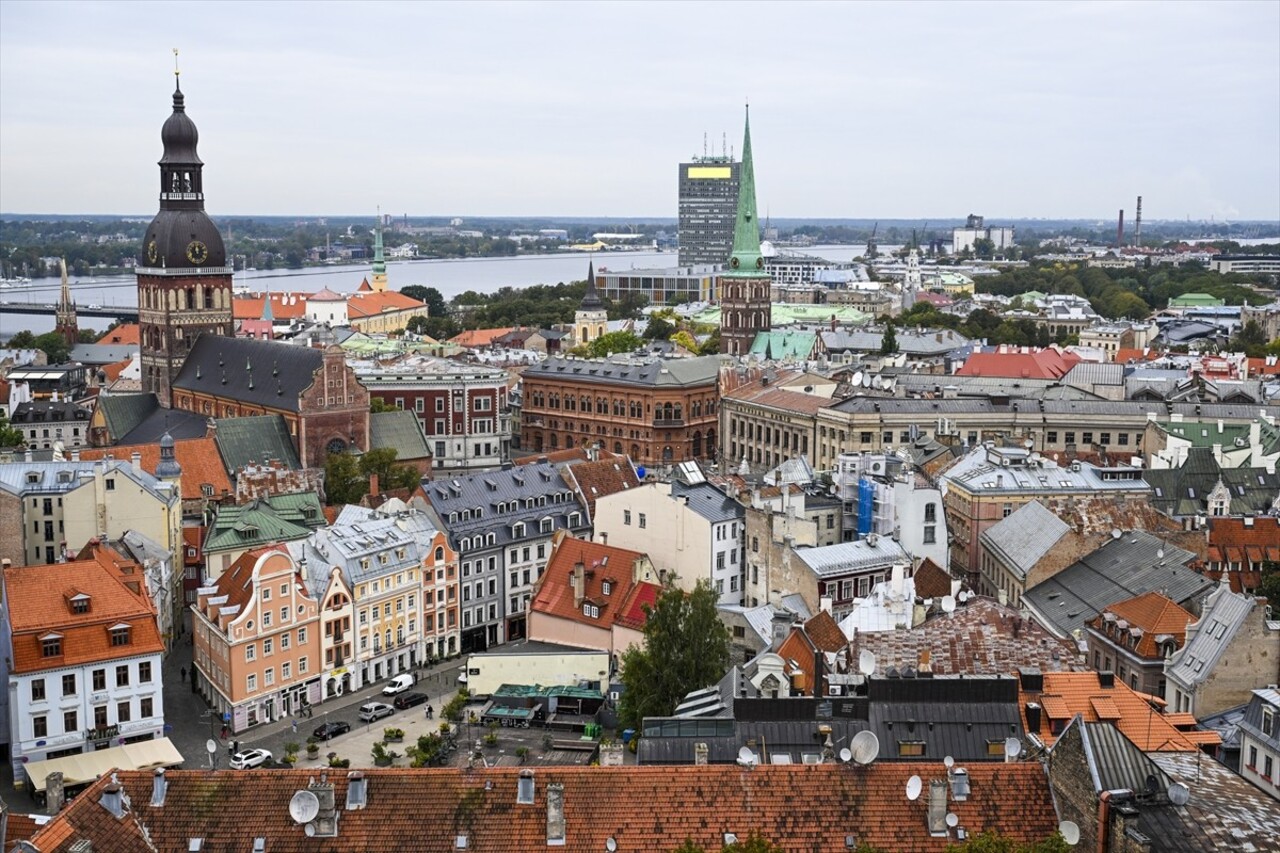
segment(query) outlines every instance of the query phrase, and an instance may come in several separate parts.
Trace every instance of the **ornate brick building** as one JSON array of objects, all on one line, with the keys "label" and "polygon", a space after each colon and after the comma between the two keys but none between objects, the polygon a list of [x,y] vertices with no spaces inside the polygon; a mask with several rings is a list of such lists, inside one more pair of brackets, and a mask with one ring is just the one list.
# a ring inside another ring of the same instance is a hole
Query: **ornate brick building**
[{"label": "ornate brick building", "polygon": [[228,265],[224,243],[216,227],[204,211],[202,163],[197,154],[198,133],[193,121],[185,114],[184,95],[176,85],[173,97],[173,111],[162,127],[163,154],[161,162],[160,210],[147,228],[136,266],[137,278],[143,391],[155,392],[162,405],[170,405],[172,384],[197,338],[202,335],[232,336],[232,268]]},{"label": "ornate brick building", "polygon": [[637,465],[672,464],[687,460],[715,458],[718,417],[718,356],[683,359],[623,358],[600,360],[553,358],[527,369],[523,375],[522,446],[532,454],[600,442],[605,449],[630,456]]}]

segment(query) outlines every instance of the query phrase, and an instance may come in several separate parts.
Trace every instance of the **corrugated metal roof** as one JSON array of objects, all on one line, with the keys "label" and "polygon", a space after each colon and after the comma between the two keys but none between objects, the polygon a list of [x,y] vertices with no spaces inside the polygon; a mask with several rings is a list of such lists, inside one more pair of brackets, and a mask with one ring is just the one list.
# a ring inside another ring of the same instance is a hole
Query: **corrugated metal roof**
[{"label": "corrugated metal roof", "polygon": [[887,569],[897,562],[910,562],[910,558],[898,542],[887,536],[879,536],[873,545],[869,538],[847,543],[838,543],[826,546],[795,549],[795,556],[818,576],[823,577],[867,570],[879,567]]},{"label": "corrugated metal roof", "polygon": [[390,448],[396,451],[398,460],[429,458],[432,455],[420,422],[416,414],[410,411],[397,410],[372,413],[369,420],[371,449]]}]

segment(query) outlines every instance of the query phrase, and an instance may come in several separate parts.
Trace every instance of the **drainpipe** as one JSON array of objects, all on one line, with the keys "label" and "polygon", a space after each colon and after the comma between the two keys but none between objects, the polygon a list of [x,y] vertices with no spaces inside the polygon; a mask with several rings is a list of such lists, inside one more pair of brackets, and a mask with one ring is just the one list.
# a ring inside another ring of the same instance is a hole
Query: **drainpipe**
[{"label": "drainpipe", "polygon": [[1126,801],[1132,797],[1132,791],[1128,789],[1115,789],[1102,792],[1100,796],[1097,853],[1107,853],[1107,840],[1109,825],[1110,802],[1114,798],[1116,802]]}]

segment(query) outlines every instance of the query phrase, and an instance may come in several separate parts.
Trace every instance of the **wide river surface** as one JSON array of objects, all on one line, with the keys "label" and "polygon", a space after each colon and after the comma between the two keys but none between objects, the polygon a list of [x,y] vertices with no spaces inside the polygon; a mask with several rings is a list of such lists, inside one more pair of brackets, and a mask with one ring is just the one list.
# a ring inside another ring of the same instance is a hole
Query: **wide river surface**
[{"label": "wide river surface", "polygon": [[[585,254],[566,253],[499,258],[440,259],[387,262],[387,273],[390,286],[395,289],[410,285],[434,286],[448,300],[465,291],[492,292],[507,286],[518,287],[584,280],[589,259]],[[244,271],[234,274],[236,289],[284,291],[314,293],[326,287],[341,294],[353,291],[372,273],[369,265],[355,264],[328,267]],[[52,311],[48,316],[6,313],[2,301],[56,303],[61,282],[56,278],[34,279],[32,285],[0,289],[0,340],[26,328],[39,334],[53,329]],[[136,307],[136,279],[132,276],[72,277],[73,297],[78,306]],[[675,252],[638,251],[597,253],[590,256],[598,269],[623,270],[677,266]],[[799,251],[843,263],[862,253],[864,245],[813,246]],[[111,322],[105,317],[81,317],[80,328],[104,328]],[[881,246],[882,253],[892,251],[899,247]]]}]

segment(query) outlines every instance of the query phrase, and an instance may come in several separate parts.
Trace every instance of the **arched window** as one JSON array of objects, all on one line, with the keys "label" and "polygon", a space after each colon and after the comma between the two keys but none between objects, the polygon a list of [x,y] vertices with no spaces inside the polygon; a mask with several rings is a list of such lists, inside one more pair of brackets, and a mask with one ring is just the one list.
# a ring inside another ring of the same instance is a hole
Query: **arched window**
[{"label": "arched window", "polygon": [[640,459],[640,449],[638,445],[633,443],[631,446],[630,456],[632,460],[636,460]]},{"label": "arched window", "polygon": [[702,447],[703,439],[701,431],[695,431],[692,440],[692,453],[695,458],[700,458],[702,455]]},{"label": "arched window", "polygon": [[347,446],[343,440],[339,438],[333,438],[327,443],[326,448],[327,453],[336,454],[344,452]]},{"label": "arched window", "polygon": [[613,451],[615,454],[622,455],[623,451],[621,442],[615,441],[613,447]]},{"label": "arched window", "polygon": [[437,546],[435,550],[435,560],[438,562],[443,562],[445,558],[444,555],[444,550],[442,546]]}]

